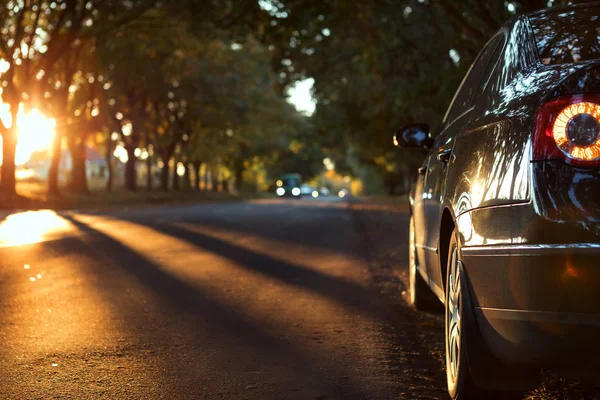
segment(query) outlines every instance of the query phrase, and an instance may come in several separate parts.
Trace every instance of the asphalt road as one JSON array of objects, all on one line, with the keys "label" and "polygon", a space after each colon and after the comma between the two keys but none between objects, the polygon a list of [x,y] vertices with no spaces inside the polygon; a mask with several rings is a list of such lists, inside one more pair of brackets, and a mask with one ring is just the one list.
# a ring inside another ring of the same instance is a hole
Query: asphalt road
[{"label": "asphalt road", "polygon": [[[0,399],[76,398],[189,399],[336,399],[445,398],[442,367],[437,353],[428,349],[426,331],[436,331],[435,321],[423,320],[404,303],[402,283],[390,268],[377,270],[364,218],[377,214],[377,206],[351,209],[347,201],[335,200],[272,200],[255,202],[151,208],[100,214],[34,212],[6,215],[0,223],[0,359],[2,363]],[[391,238],[397,245],[398,254],[406,254],[405,236]]]},{"label": "asphalt road", "polygon": [[[446,399],[443,356],[443,321],[441,315],[420,314],[407,305],[407,208],[401,203],[389,204],[332,198],[325,199],[281,200],[134,209],[108,213],[85,213],[44,211],[0,214],[0,399]],[[546,372],[539,388],[525,396],[526,400],[553,399],[599,399],[598,368],[581,367],[591,373],[587,383],[561,377],[560,373]]]}]

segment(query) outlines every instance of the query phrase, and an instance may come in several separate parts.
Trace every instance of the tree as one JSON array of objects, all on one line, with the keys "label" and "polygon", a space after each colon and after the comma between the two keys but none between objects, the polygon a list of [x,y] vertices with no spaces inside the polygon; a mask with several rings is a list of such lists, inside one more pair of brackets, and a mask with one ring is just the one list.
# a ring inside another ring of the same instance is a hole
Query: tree
[{"label": "tree", "polygon": [[[114,28],[139,15],[139,13],[156,3],[148,0],[107,0],[103,1],[67,0],[46,1],[42,0],[8,0],[0,8],[0,57],[3,61],[2,88],[2,100],[10,106],[11,121],[1,121],[0,128],[3,140],[3,159],[0,189],[5,195],[15,196],[15,164],[14,159],[17,141],[17,114],[22,103],[29,103],[38,94],[48,92],[39,90],[40,84],[45,78],[52,79],[53,72],[60,67],[60,60],[67,56],[78,47],[73,45],[78,39],[94,36]],[[59,138],[54,145],[59,146]]]},{"label": "tree", "polygon": [[[124,147],[128,154],[125,171],[125,179],[126,189],[137,190],[136,173],[137,150],[144,140],[147,147],[150,143],[150,130],[162,130],[162,122],[157,121],[157,111],[168,103],[166,86],[171,84],[163,68],[167,59],[176,53],[178,33],[173,30],[178,27],[172,20],[166,19],[160,10],[152,10],[135,20],[112,31],[98,40],[98,51],[101,67],[108,81],[105,87],[108,100],[106,108],[112,128],[110,132],[116,132],[119,136],[120,145]],[[148,124],[148,115],[155,117],[153,126]],[[145,71],[141,75],[138,71]]]},{"label": "tree", "polygon": [[[369,165],[383,176],[393,174],[404,166],[419,163],[422,155],[415,153],[403,154],[391,147],[391,135],[399,126],[412,122],[429,122],[435,134],[439,128],[442,117],[463,76],[483,45],[504,22],[516,14],[546,7],[546,1],[492,1],[464,0],[458,1],[416,0],[364,2],[307,2],[302,0],[260,2],[269,18],[259,39],[272,49],[273,67],[280,75],[282,91],[294,81],[310,77],[315,80],[314,95],[319,103],[313,121],[323,146],[338,165],[349,164],[343,161],[351,147],[359,165]],[[554,5],[568,2],[555,0]]]}]

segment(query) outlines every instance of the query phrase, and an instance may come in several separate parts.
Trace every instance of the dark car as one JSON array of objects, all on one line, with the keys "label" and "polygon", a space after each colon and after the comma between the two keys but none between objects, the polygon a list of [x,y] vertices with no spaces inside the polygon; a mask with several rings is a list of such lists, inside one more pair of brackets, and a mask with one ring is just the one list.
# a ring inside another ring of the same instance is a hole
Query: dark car
[{"label": "dark car", "polygon": [[282,174],[279,179],[276,183],[276,194],[280,197],[289,197],[298,198],[301,196],[301,192],[302,178],[300,174],[294,173],[289,173],[287,174]]},{"label": "dark car", "polygon": [[541,366],[578,360],[600,346],[600,10],[600,5],[596,3],[546,10],[517,18],[503,28],[487,43],[474,62],[454,97],[435,141],[425,124],[410,125],[397,132],[393,140],[398,146],[427,149],[428,153],[410,195],[410,289],[412,302],[418,309],[428,309],[441,301],[445,307],[446,370],[449,393],[453,399],[488,398],[488,392],[505,390],[524,391],[537,385]]}]

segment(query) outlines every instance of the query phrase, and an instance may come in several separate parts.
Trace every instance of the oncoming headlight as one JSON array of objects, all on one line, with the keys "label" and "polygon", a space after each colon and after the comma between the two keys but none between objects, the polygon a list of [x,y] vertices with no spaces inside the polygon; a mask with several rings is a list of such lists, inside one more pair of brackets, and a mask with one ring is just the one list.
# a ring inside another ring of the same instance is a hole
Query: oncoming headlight
[{"label": "oncoming headlight", "polygon": [[299,196],[301,192],[299,188],[293,188],[291,193],[292,193],[293,196]]},{"label": "oncoming headlight", "polygon": [[589,102],[579,102],[565,107],[557,116],[552,129],[552,133],[556,144],[563,153],[574,159],[584,161],[594,161],[600,159],[600,105]]},{"label": "oncoming headlight", "polygon": [[285,195],[285,189],[281,187],[279,187],[278,189],[277,187],[276,193],[278,196],[282,196]]}]

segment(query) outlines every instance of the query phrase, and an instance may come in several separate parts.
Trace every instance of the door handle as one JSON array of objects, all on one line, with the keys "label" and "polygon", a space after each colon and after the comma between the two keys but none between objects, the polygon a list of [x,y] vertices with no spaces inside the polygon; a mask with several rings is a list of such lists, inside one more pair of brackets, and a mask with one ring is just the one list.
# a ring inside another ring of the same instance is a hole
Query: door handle
[{"label": "door handle", "polygon": [[452,156],[452,149],[443,149],[438,152],[437,157],[438,161],[439,161],[445,164],[449,162]]},{"label": "door handle", "polygon": [[418,170],[419,175],[425,175],[427,171],[428,168],[424,166],[425,167],[420,167]]}]

